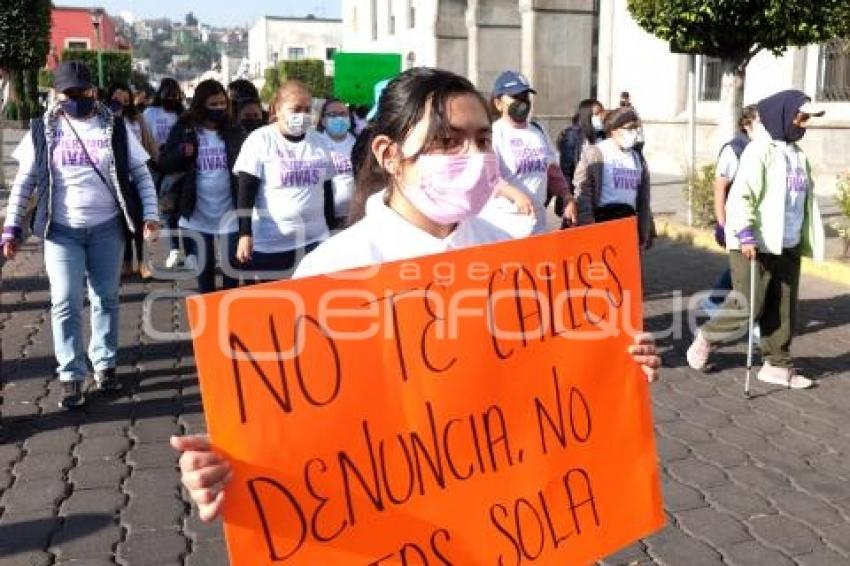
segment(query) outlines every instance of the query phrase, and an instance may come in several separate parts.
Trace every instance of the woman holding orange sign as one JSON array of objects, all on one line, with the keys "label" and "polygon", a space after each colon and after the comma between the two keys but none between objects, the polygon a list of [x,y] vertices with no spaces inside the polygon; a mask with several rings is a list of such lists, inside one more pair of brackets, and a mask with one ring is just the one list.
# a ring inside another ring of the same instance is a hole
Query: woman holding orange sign
[{"label": "woman holding orange sign", "polygon": [[[492,130],[486,102],[468,80],[447,71],[419,67],[403,73],[389,84],[381,97],[376,118],[368,131],[370,152],[359,170],[351,213],[352,226],[327,241],[305,257],[294,275],[301,277],[426,255],[530,235],[534,217],[516,214],[527,222],[505,222],[478,216],[499,182],[499,165],[492,147]],[[206,436],[172,437],[172,446],[181,453],[180,464],[183,483],[198,506],[201,520],[212,520],[219,514],[224,496],[224,487],[232,477],[231,465],[212,449]],[[628,350],[651,383],[657,378],[660,362],[652,336],[642,333]],[[513,226],[511,234],[499,226]]]}]

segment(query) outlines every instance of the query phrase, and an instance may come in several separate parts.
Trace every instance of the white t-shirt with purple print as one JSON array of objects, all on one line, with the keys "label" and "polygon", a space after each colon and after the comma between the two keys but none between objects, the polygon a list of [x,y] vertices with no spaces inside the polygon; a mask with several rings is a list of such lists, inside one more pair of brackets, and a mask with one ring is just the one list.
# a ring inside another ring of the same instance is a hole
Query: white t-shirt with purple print
[{"label": "white t-shirt with purple print", "polygon": [[622,150],[613,139],[609,138],[598,143],[597,147],[603,156],[603,176],[598,205],[602,206],[614,204],[624,204],[637,209],[637,194],[642,175],[642,169],[639,158],[634,150]]},{"label": "white t-shirt with purple print", "polygon": [[336,171],[322,135],[312,130],[299,143],[286,140],[275,123],[258,129],[251,133],[244,142],[234,168],[235,173],[245,172],[261,180],[252,215],[253,250],[263,253],[283,252],[301,248],[328,238],[328,229],[324,214],[324,181],[334,178]]},{"label": "white t-shirt with purple print", "polygon": [[146,109],[142,115],[156,143],[160,148],[166,143],[169,133],[179,117],[177,113],[169,112],[165,111],[162,107],[153,106]]},{"label": "white t-shirt with purple print", "polygon": [[334,209],[336,218],[344,218],[348,216],[351,200],[353,196],[355,184],[351,160],[351,154],[356,138],[349,133],[341,142],[336,140],[325,134],[325,142],[335,168],[335,175],[333,179]]},{"label": "white t-shirt with purple print", "polygon": [[[109,180],[111,160],[110,140],[98,117],[94,116],[85,120],[72,119],[73,127],[85,146],[86,152],[82,148],[79,141],[64,118],[58,120],[52,157],[53,195],[52,221],[73,228],[82,228],[96,226],[111,219],[120,213],[115,197],[89,162],[88,155],[104,178]],[[31,133],[27,133],[13,153],[21,169],[30,170],[34,164],[35,156]],[[129,164],[131,170],[148,162],[149,156],[134,135],[128,135],[128,146]]]},{"label": "white t-shirt with purple print", "polygon": [[198,128],[198,154],[196,160],[196,203],[194,212],[189,219],[181,217],[178,226],[208,234],[229,234],[237,231],[237,218],[233,211],[233,199],[231,191],[231,174],[228,166],[225,142],[217,132],[203,128]]},{"label": "white t-shirt with purple print", "polygon": [[[534,233],[538,234],[546,232],[546,217],[545,202],[547,194],[548,172],[549,165],[556,162],[556,150],[546,134],[534,124],[530,124],[523,128],[517,128],[500,119],[493,123],[493,147],[499,159],[500,173],[505,180],[516,187],[525,191],[534,204],[536,217]],[[499,198],[495,200],[502,201],[506,199]]]},{"label": "white t-shirt with purple print", "polygon": [[805,219],[805,208],[809,181],[804,157],[794,144],[788,144],[783,142],[775,141],[775,143],[780,146],[786,162],[786,199],[783,244],[783,248],[792,248],[797,246],[801,240],[802,227]]}]

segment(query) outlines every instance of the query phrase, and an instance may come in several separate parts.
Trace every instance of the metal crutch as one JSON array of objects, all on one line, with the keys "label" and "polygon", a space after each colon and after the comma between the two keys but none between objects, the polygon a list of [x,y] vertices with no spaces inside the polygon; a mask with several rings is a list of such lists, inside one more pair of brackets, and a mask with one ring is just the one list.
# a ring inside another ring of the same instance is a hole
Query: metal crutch
[{"label": "metal crutch", "polygon": [[755,303],[756,281],[756,270],[757,258],[750,259],[750,283],[749,306],[749,321],[748,334],[747,357],[747,368],[744,393],[746,398],[750,398],[750,381],[753,362],[753,339],[755,320]]}]

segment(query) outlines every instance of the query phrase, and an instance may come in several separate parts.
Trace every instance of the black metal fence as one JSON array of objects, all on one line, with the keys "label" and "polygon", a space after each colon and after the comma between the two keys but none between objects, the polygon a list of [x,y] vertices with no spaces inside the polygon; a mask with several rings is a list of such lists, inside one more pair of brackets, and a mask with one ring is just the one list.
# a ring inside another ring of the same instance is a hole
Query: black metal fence
[{"label": "black metal fence", "polygon": [[821,46],[818,79],[818,86],[817,99],[824,101],[850,101],[850,40],[835,39]]}]

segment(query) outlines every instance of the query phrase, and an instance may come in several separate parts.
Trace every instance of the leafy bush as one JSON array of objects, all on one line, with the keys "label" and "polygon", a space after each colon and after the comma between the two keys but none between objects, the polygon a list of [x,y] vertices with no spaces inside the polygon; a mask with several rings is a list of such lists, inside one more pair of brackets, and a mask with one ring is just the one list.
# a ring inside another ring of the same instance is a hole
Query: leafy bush
[{"label": "leafy bush", "polygon": [[324,63],[320,60],[314,59],[304,59],[295,61],[285,61],[280,64],[279,69],[281,82],[293,79],[299,80],[307,85],[315,97],[322,98],[326,98],[326,84]]},{"label": "leafy bush", "polygon": [[850,172],[839,177],[836,189],[835,199],[838,206],[845,219],[845,222],[835,222],[830,226],[844,242],[844,256],[850,256],[850,226],[847,225],[847,220],[850,220]]},{"label": "leafy bush", "polygon": [[[132,63],[132,57],[129,52],[119,51],[103,51],[101,56],[103,63],[104,77],[103,84],[104,88],[108,87],[110,83],[116,81],[129,83],[131,77]],[[65,49],[62,53],[62,60],[66,61],[70,60],[82,62],[88,67],[92,74],[93,80],[97,83],[98,64],[97,63],[97,51],[92,50],[70,49]]]},{"label": "leafy bush", "polygon": [[692,186],[692,212],[694,225],[698,227],[709,227],[715,224],[714,201],[715,164],[707,164],[699,168],[695,179],[688,177],[683,190],[686,201],[688,196],[688,187]]},{"label": "leafy bush", "polygon": [[333,94],[333,79],[325,76],[325,67],[323,61],[316,59],[302,59],[304,60],[282,61],[277,68],[270,68],[265,70],[265,83],[261,92],[261,97],[265,102],[270,103],[280,85],[285,81],[295,79],[306,84],[315,98],[327,98]]},{"label": "leafy bush", "polygon": [[19,120],[18,102],[14,101],[8,101],[5,105],[3,109],[3,118],[9,120]]},{"label": "leafy bush", "polygon": [[840,210],[846,218],[850,219],[850,173],[848,173],[839,177],[836,189],[836,194],[835,198]]},{"label": "leafy bush", "polygon": [[53,87],[54,81],[54,75],[48,68],[43,68],[38,70],[38,87],[41,89],[48,89]]},{"label": "leafy bush", "polygon": [[267,68],[264,73],[265,82],[261,91],[261,97],[263,101],[270,104],[274,96],[280,85],[280,77],[277,68]]}]

